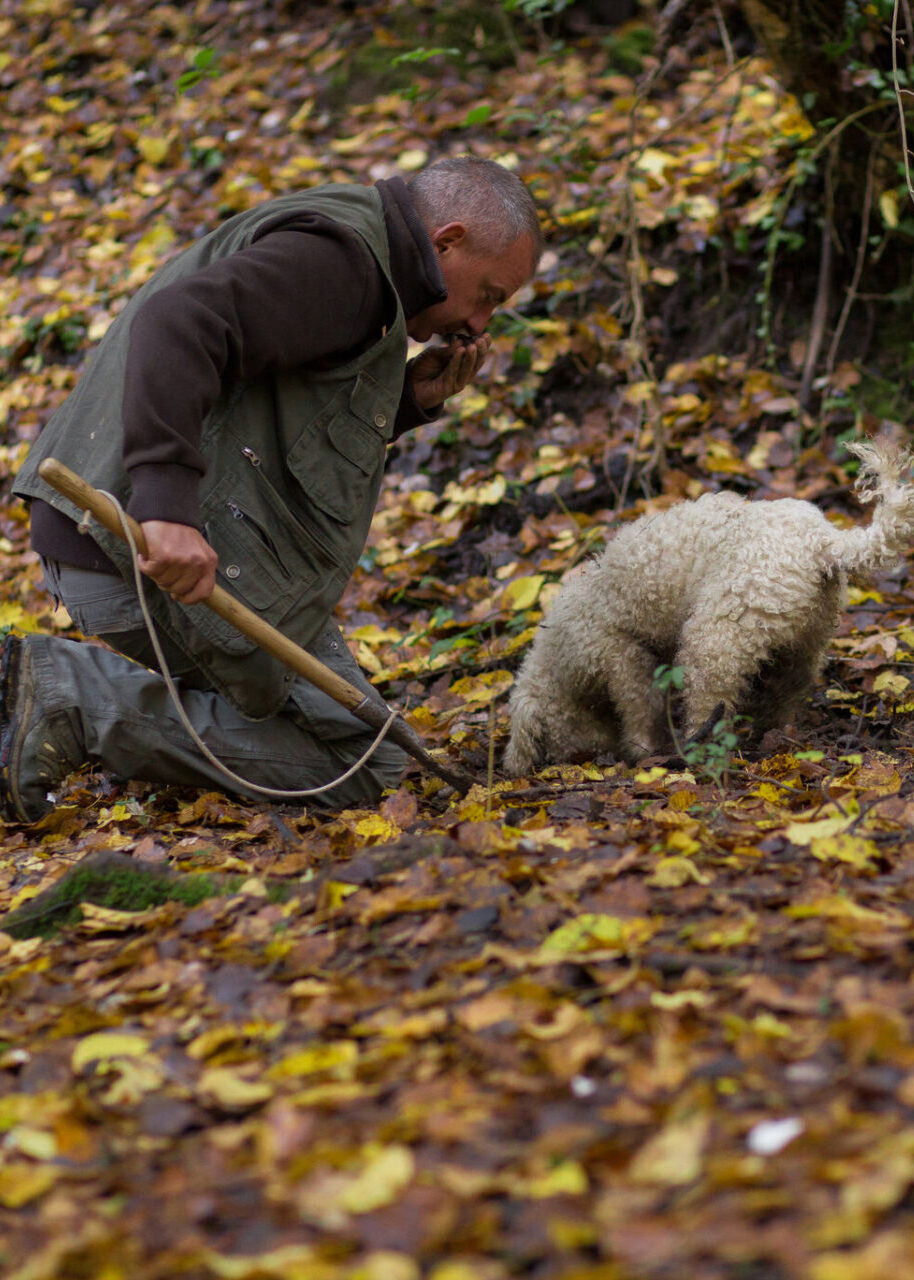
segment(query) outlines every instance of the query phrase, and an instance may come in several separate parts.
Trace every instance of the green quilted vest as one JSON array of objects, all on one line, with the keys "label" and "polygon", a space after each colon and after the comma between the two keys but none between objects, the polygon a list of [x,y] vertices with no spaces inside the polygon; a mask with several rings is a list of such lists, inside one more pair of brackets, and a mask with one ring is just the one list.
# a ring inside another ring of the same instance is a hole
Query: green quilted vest
[{"label": "green quilted vest", "polygon": [[[219,584],[303,647],[319,634],[339,599],[363,549],[378,496],[386,454],[402,390],[407,346],[405,318],[397,299],[395,318],[377,343],[349,363],[328,370],[286,373],[227,386],[204,422],[201,445],[208,466],[200,488],[205,534],[219,556]],[[331,186],[278,198],[229,220],[159,270],[111,325],[75,388],[38,437],[14,486],[20,496],[41,498],[76,520],[83,514],[40,479],[36,468],[51,455],[126,505],[131,485],[123,466],[121,404],[128,335],[132,317],[151,292],[245,246],[272,224],[280,224],[301,211],[314,211],[354,228],[369,246],[396,300],[389,272],[389,250],[380,196],[373,188]],[[176,603],[148,581],[147,599],[158,624],[195,662],[243,715],[258,720],[276,713],[287,698],[292,678],[286,669],[201,604],[188,607]],[[90,534],[131,582],[129,553],[122,542],[93,522]]]}]

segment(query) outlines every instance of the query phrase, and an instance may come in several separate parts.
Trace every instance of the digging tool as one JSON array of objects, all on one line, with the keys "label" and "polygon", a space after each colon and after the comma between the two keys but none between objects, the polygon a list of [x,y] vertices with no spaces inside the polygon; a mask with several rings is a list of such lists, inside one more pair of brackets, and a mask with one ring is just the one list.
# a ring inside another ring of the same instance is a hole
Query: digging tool
[{"label": "digging tool", "polygon": [[[389,718],[390,709],[378,704],[241,603],[217,584],[203,603],[270,654],[320,689],[371,728],[379,730]],[[88,512],[106,529],[126,541],[118,510],[112,500],[56,459],[47,458],[39,466],[40,477],[81,509]],[[462,771],[442,765],[429,754],[416,733],[399,714],[385,735],[431,772],[465,795],[474,780]],[[128,515],[127,520],[138,550],[145,555],[146,545],[141,526]]]}]

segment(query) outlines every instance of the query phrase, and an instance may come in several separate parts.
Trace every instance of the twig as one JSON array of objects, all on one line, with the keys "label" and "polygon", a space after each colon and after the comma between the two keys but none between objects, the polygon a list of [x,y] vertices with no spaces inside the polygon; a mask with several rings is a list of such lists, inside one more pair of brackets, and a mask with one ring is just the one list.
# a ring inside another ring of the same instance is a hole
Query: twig
[{"label": "twig", "polygon": [[[868,802],[861,806],[859,813],[854,817],[845,830],[845,834],[852,833],[869,814],[875,808],[889,800],[895,799],[895,793],[878,796],[873,798]],[[907,829],[903,823],[897,823],[903,829]]]},{"label": "twig", "polygon": [[[728,169],[727,158],[731,134],[742,92],[742,82],[740,81],[730,99],[719,150],[718,180],[717,189],[718,217],[724,205],[724,191]],[[714,0],[714,10],[715,18],[730,70],[735,70],[735,56],[719,0]],[[726,298],[729,292],[729,273],[726,253],[720,253],[718,258],[722,297]]]},{"label": "twig", "polygon": [[874,147],[868,157],[867,170],[859,240],[853,274],[847,289],[839,318],[836,324],[825,365],[826,378],[831,377],[837,357],[837,351],[847,323],[852,306],[857,297],[857,291],[865,262],[874,189],[874,171],[876,152]]},{"label": "twig", "polygon": [[641,92],[639,92],[632,109],[629,126],[629,154],[626,167],[626,221],[625,236],[627,243],[625,258],[631,308],[630,341],[635,354],[633,366],[652,387],[649,412],[645,414],[646,402],[639,405],[641,419],[634,443],[637,450],[645,417],[649,417],[652,437],[652,450],[649,465],[651,470],[666,470],[666,444],[656,394],[657,378],[649,355],[646,329],[644,299],[641,284],[641,271],[643,259],[640,251],[639,234],[632,183],[630,177],[632,168],[631,155],[634,145],[634,132]]},{"label": "twig", "polygon": [[719,0],[714,0],[714,9],[715,19],[727,59],[728,66],[732,69],[735,62],[734,52],[720,5]]},{"label": "twig", "polygon": [[833,219],[834,201],[834,170],[838,149],[833,143],[826,168],[825,182],[826,206],[822,224],[822,240],[819,272],[809,340],[805,357],[798,399],[802,409],[807,407],[816,366],[824,337],[831,288],[834,235]]},{"label": "twig", "polygon": [[491,816],[491,811],[493,792],[495,745],[495,697],[489,702],[487,771],[485,812],[484,816],[487,821]]},{"label": "twig", "polygon": [[[897,28],[899,9],[899,0],[894,1],[891,31],[893,83],[898,108],[903,160],[906,184],[910,197],[914,202],[914,186],[912,180],[907,141],[907,130],[904,107],[902,99],[902,91],[899,85],[897,51],[898,41]],[[910,31],[910,15],[906,13],[908,25]],[[906,90],[910,94],[912,90]]]},{"label": "twig", "polygon": [[[774,266],[784,221],[789,208],[794,190],[807,173],[804,167],[799,167],[787,184],[781,197],[777,216],[768,236],[762,294],[762,311],[761,330],[770,356],[771,352],[771,303]],[[806,157],[806,164],[812,166],[820,155],[844,130],[864,116],[883,109],[884,103],[878,102],[868,104],[835,124],[824,136]]]}]

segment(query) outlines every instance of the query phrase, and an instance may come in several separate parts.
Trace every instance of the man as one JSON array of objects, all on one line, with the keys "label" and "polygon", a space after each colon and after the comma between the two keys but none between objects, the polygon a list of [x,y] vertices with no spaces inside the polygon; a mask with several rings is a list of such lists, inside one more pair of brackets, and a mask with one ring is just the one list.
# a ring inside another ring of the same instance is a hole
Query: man
[{"label": "man", "polygon": [[[330,618],[362,551],[379,491],[387,444],[405,429],[436,417],[444,400],[471,381],[489,349],[488,318],[531,277],[543,247],[534,203],[520,179],[496,163],[465,156],[437,162],[405,182],[396,177],[369,187],[333,185],[283,196],[232,218],[159,270],[110,326],[75,389],[44,429],[16,480],[16,492],[31,502],[32,544],[41,556],[48,585],[84,634],[102,637],[113,650],[49,636],[8,637],[0,654],[0,799],[8,818],[33,822],[51,807],[50,790],[83,762],[147,780],[235,789],[189,737],[167,692],[138,602],[128,549],[95,523],[78,529],[79,511],[37,476],[40,460],[52,456],[119,500],[142,525],[148,552],[139,565],[149,578],[148,603],[170,672],[179,679],[183,709],[207,750],[254,786],[293,791],[326,786],[360,758],[373,736],[363,723],[248,641],[202,604],[218,578],[227,589],[353,684],[371,692]],[[371,803],[399,778],[405,760],[400,749],[383,742],[364,766],[318,799],[336,807]],[[446,339],[406,363],[407,338],[426,343],[436,334]]]}]

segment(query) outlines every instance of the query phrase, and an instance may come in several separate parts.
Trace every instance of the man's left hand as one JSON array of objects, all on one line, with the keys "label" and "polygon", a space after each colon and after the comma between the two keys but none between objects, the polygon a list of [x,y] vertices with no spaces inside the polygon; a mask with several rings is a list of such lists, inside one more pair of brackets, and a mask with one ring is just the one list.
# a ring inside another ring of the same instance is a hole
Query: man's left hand
[{"label": "man's left hand", "polygon": [[428,348],[410,363],[408,371],[414,398],[421,409],[430,410],[465,387],[476,375],[490,349],[491,337],[487,332],[475,337],[453,336],[446,345]]}]

